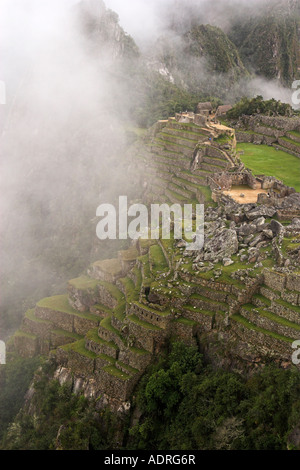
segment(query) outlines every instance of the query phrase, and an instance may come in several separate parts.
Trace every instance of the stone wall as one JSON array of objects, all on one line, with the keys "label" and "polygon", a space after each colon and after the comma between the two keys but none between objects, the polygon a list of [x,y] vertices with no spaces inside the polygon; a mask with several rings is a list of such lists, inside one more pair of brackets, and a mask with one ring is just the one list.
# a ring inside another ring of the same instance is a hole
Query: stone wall
[{"label": "stone wall", "polygon": [[253,330],[247,328],[241,324],[231,320],[230,325],[231,332],[238,337],[244,342],[251,345],[252,348],[256,349],[258,353],[267,356],[274,356],[279,355],[282,359],[282,361],[286,360],[287,362],[291,363],[291,355],[292,351],[291,344],[284,341],[279,340],[274,337],[265,335],[259,331]]},{"label": "stone wall", "polygon": [[268,270],[264,270],[264,284],[268,287],[277,291],[281,292],[285,289],[288,289],[290,291],[295,291],[300,292],[300,275],[292,273],[285,273],[274,271]]},{"label": "stone wall", "polygon": [[279,334],[283,336],[286,336],[293,339],[299,339],[300,335],[300,331],[297,333],[296,329],[281,324],[273,321],[261,315],[254,310],[250,311],[247,309],[242,309],[242,315],[249,321],[262,328]]},{"label": "stone wall", "polygon": [[280,138],[279,137],[278,142],[281,146],[286,148],[295,153],[300,157],[300,145],[294,144],[290,142]]},{"label": "stone wall", "polygon": [[116,344],[119,348],[122,348],[124,344],[119,334],[118,333],[104,327],[100,325],[98,329],[98,333],[99,337],[106,341],[111,341]]},{"label": "stone wall", "polygon": [[157,313],[153,310],[149,310],[146,306],[144,308],[142,304],[140,304],[132,303],[129,309],[129,314],[133,314],[140,318],[142,320],[152,324],[159,327],[159,328],[166,329],[168,328],[173,318],[173,315],[169,314],[170,315],[164,315]]},{"label": "stone wall", "polygon": [[86,312],[92,305],[99,303],[100,299],[99,298],[99,294],[97,288],[93,289],[77,289],[72,285],[68,283],[68,294],[69,302],[72,308],[81,312]]},{"label": "stone wall", "polygon": [[156,344],[162,342],[167,335],[168,332],[165,330],[156,330],[148,329],[139,324],[129,320],[128,325],[128,329],[129,335],[136,338],[135,345],[136,347],[144,349],[152,354],[154,352]]},{"label": "stone wall", "polygon": [[[300,325],[300,314],[296,312],[290,308],[284,306],[274,301],[272,301],[270,309],[273,313],[292,322]],[[300,338],[300,333],[299,331],[297,340],[298,339]]]},{"label": "stone wall", "polygon": [[14,338],[14,345],[18,353],[21,357],[33,357],[37,355],[40,351],[38,338],[32,335],[15,335]]},{"label": "stone wall", "polygon": [[110,347],[106,344],[97,342],[90,339],[86,338],[85,342],[85,346],[88,350],[93,352],[98,355],[100,354],[104,354],[115,359],[119,358],[118,357],[118,350],[112,347]]},{"label": "stone wall", "polygon": [[49,308],[41,307],[37,306],[35,310],[35,315],[39,318],[51,322],[56,328],[64,330],[72,333],[74,330],[74,315],[64,312],[60,312]]},{"label": "stone wall", "polygon": [[[203,313],[201,311],[197,310],[196,309],[195,311],[186,309],[182,311],[182,315],[189,320],[195,321],[196,322],[200,324],[200,330],[203,331],[210,331],[214,328],[213,327],[214,316]],[[181,331],[185,328],[182,325],[180,329]]]},{"label": "stone wall", "polygon": [[112,295],[107,288],[103,285],[99,285],[99,299],[100,303],[109,308],[113,309],[117,307],[118,302]]},{"label": "stone wall", "polygon": [[197,346],[197,342],[195,336],[196,335],[199,328],[199,326],[189,325],[183,324],[177,321],[176,321],[172,323],[172,334],[180,338],[183,342],[189,346]]},{"label": "stone wall", "polygon": [[142,354],[138,352],[134,352],[134,351],[128,348],[121,351],[120,350],[119,356],[119,360],[126,364],[127,364],[134,368],[142,371],[146,369],[146,368],[150,363],[152,359],[152,357],[150,353],[146,353]]},{"label": "stone wall", "polygon": [[286,282],[287,282],[285,274],[273,271],[268,270],[264,270],[264,284],[268,287],[275,290],[280,291],[284,290],[286,287]]}]

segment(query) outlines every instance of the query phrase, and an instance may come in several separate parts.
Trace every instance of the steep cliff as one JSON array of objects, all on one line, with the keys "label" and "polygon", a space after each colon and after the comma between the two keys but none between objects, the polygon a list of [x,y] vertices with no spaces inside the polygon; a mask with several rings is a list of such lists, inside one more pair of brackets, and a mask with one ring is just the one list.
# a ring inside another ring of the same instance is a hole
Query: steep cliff
[{"label": "steep cliff", "polygon": [[277,79],[289,87],[295,79],[299,78],[300,62],[299,40],[300,38],[300,17],[299,2],[278,2],[277,4],[271,3],[262,15],[257,16],[253,15],[248,18],[241,19],[232,25],[229,36],[236,45],[247,68],[269,79]]}]

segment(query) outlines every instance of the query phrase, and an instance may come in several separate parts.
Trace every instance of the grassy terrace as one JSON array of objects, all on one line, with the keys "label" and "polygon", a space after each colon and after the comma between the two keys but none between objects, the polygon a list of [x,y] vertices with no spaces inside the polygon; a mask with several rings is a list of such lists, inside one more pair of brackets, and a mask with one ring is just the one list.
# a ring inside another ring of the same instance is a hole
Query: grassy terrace
[{"label": "grassy terrace", "polygon": [[43,308],[52,309],[51,310],[65,313],[76,316],[93,321],[98,324],[99,318],[92,314],[88,312],[84,312],[82,313],[75,310],[69,305],[68,299],[68,295],[58,295],[60,296],[55,296],[43,299],[37,303],[37,307]]},{"label": "grassy terrace", "polygon": [[154,292],[159,293],[170,299],[175,298],[181,298],[182,296],[182,292],[177,288],[173,286],[174,287],[167,287],[164,282],[163,284],[159,281],[154,281],[151,285],[151,290]]},{"label": "grassy terrace", "polygon": [[160,143],[162,146],[166,145],[170,145],[179,149],[182,148],[186,149],[190,151],[192,151],[192,148],[186,145],[181,144],[165,139],[156,138],[156,142]]},{"label": "grassy terrace", "polygon": [[188,203],[188,201],[186,197],[180,194],[176,193],[176,192],[169,189],[166,189],[165,193],[173,199],[174,199],[180,203]]},{"label": "grassy terrace", "polygon": [[17,330],[14,335],[14,337],[23,337],[34,340],[37,339],[37,336],[29,333],[27,333],[21,330]]},{"label": "grassy terrace", "polygon": [[129,374],[126,374],[119,369],[117,368],[113,365],[110,365],[105,367],[104,366],[103,370],[111,375],[116,377],[122,380],[127,380],[131,378]]},{"label": "grassy terrace", "polygon": [[271,305],[271,301],[262,295],[260,294],[255,294],[253,297],[253,298],[258,300],[263,303],[268,307],[272,306]]},{"label": "grassy terrace", "polygon": [[245,318],[238,314],[230,317],[231,319],[232,320],[240,324],[241,324],[248,329],[259,332],[266,335],[266,336],[270,336],[278,340],[283,341],[287,343],[291,343],[295,340],[294,339],[286,337],[271,331],[261,328],[250,322]]},{"label": "grassy terrace", "polygon": [[116,350],[118,349],[117,345],[112,341],[106,341],[99,337],[98,334],[98,329],[96,328],[91,330],[86,334],[85,338],[88,340],[90,340],[100,345],[104,345]]},{"label": "grassy terrace", "polygon": [[281,299],[277,299],[275,302],[279,304],[283,307],[293,311],[299,314],[300,316],[300,306],[295,306]]},{"label": "grassy terrace", "polygon": [[119,251],[118,253],[122,260],[125,261],[135,261],[138,256],[139,255],[137,250],[135,246],[131,247],[127,250]]},{"label": "grassy terrace", "polygon": [[104,328],[117,336],[123,341],[124,341],[124,339],[119,331],[111,325],[111,317],[106,317],[100,322],[100,326],[103,328]]},{"label": "grassy terrace", "polygon": [[[155,147],[158,147],[159,151],[163,151],[163,153],[171,154],[169,155],[171,156],[176,155],[180,157],[183,157],[182,153],[178,151],[178,152],[173,150],[171,151],[168,150],[163,147],[165,146],[161,143],[157,143],[157,138],[155,142]],[[152,154],[155,152],[151,149],[154,147],[154,144],[145,144],[145,147],[148,148],[148,153],[149,151],[151,155]]]},{"label": "grassy terrace", "polygon": [[118,365],[128,371],[128,373],[133,375],[140,372],[139,371],[139,370],[131,366],[120,361],[118,361]]},{"label": "grassy terrace", "polygon": [[96,262],[92,264],[92,266],[100,268],[101,270],[110,274],[113,276],[118,275],[122,272],[122,268],[121,263],[119,259],[109,259],[105,260],[101,260]]},{"label": "grassy terrace", "polygon": [[161,331],[161,328],[158,327],[140,319],[135,315],[130,315],[128,318],[130,321],[146,329],[156,331]]},{"label": "grassy terrace", "polygon": [[299,147],[299,151],[300,149],[300,143],[287,137],[282,137],[281,140],[285,141],[294,145],[298,147]]},{"label": "grassy terrace", "polygon": [[135,282],[135,287],[139,293],[141,288],[142,282],[142,275],[140,269],[136,266],[135,265],[132,271],[135,277],[136,283]]},{"label": "grassy terrace", "polygon": [[151,313],[158,315],[162,317],[165,317],[171,314],[172,313],[168,310],[162,311],[153,309],[144,304],[138,303],[140,302],[135,302],[135,305]]},{"label": "grassy terrace", "polygon": [[149,355],[150,353],[144,349],[140,348],[142,349],[133,346],[129,346],[130,353],[131,351],[132,353],[140,356]]},{"label": "grassy terrace", "polygon": [[186,317],[182,317],[180,318],[174,319],[173,322],[181,324],[185,326],[192,327],[198,324],[196,323],[198,322],[185,318]]},{"label": "grassy terrace", "polygon": [[123,322],[126,316],[126,299],[118,304],[114,310],[113,315],[114,313],[114,317]]},{"label": "grassy terrace", "polygon": [[194,145],[196,145],[200,138],[201,137],[205,137],[192,132],[189,132],[181,130],[169,129],[165,129],[163,133],[159,134],[167,138],[171,138],[176,140],[176,139],[192,143]]},{"label": "grassy terrace", "polygon": [[165,130],[170,129],[178,130],[179,131],[188,132],[199,135],[205,135],[205,134],[201,128],[193,123],[173,123],[169,126],[167,126],[163,129]]},{"label": "grassy terrace", "polygon": [[[208,280],[214,280],[214,270],[222,270],[222,274],[217,280],[217,282],[233,285],[241,289],[241,290],[245,289],[245,285],[243,283],[236,279],[231,278],[231,274],[239,269],[245,269],[250,266],[247,264],[243,264],[239,262],[236,262],[230,266],[224,267],[222,263],[218,263],[215,265],[213,270],[206,272],[202,273],[198,273],[192,269],[192,261],[189,261],[186,265],[182,265],[183,269],[187,269],[188,272],[194,276]],[[233,255],[232,259],[235,260],[235,258]]]},{"label": "grassy terrace", "polygon": [[[120,279],[125,288],[126,302],[131,303],[139,300],[140,290],[142,285],[138,283],[136,287],[134,283],[131,278],[125,277],[127,278]],[[126,310],[126,303],[125,301],[120,304],[119,308],[120,316],[117,318],[124,320],[125,315],[122,315],[121,310],[122,308],[123,310],[123,314]],[[142,281],[141,274],[140,272],[140,282]],[[115,313],[117,309],[118,311],[118,306],[115,310]]]},{"label": "grassy terrace", "polygon": [[213,300],[210,298],[203,295],[196,294],[192,294],[190,297],[190,300],[197,300],[205,302],[211,304],[212,307],[222,307],[226,309],[227,311],[228,307],[228,304],[224,302],[215,300]]},{"label": "grassy terrace", "polygon": [[91,359],[95,359],[98,355],[91,351],[90,351],[85,348],[85,339],[84,339],[59,347],[62,349],[68,352],[73,351],[81,355]]},{"label": "grassy terrace", "polygon": [[242,162],[257,175],[263,175],[273,176],[283,181],[287,185],[293,187],[298,191],[300,191],[300,159],[285,152],[266,145],[260,145],[246,144],[238,144],[237,149],[239,151],[243,151],[245,154],[240,156]]},{"label": "grassy terrace", "polygon": [[294,250],[299,248],[300,244],[300,236],[298,235],[299,236],[288,238],[283,238],[282,247],[282,251],[284,255],[284,256],[288,256],[290,251],[294,251]]},{"label": "grassy terrace", "polygon": [[300,138],[300,132],[296,131],[289,131],[288,133],[296,137]]},{"label": "grassy terrace", "polygon": [[[169,133],[168,130],[169,129],[165,129],[163,133],[162,131],[159,135],[159,136],[167,139],[171,139],[171,141],[175,141],[180,140],[185,142],[188,144],[196,145],[196,142],[199,140],[197,135],[196,134],[192,134],[192,136],[188,138],[180,135],[180,131],[174,131]],[[185,134],[185,131],[181,131],[184,132]]]},{"label": "grassy terrace", "polygon": [[133,290],[134,292],[135,286],[135,285],[132,279],[128,277],[124,277],[126,278],[121,278],[120,281],[124,287],[125,289],[125,293],[127,299],[131,294]]},{"label": "grassy terrace", "polygon": [[272,321],[275,323],[294,329],[297,331],[300,331],[300,325],[292,322],[285,318],[275,314],[267,310],[260,308],[256,307],[252,304],[248,304],[242,307],[250,312],[254,310],[259,313],[259,315]]},{"label": "grassy terrace", "polygon": [[46,320],[41,319],[35,316],[35,310],[33,309],[29,309],[25,314],[25,318],[26,318],[31,321],[34,322],[46,325],[46,324],[50,325],[48,324],[52,323]]},{"label": "grassy terrace", "polygon": [[100,281],[99,284],[103,286],[111,295],[114,298],[119,302],[121,302],[125,300],[124,295],[114,284],[104,281]]},{"label": "grassy terrace", "polygon": [[96,290],[99,285],[99,281],[86,276],[82,276],[75,279],[70,280],[68,283],[76,289],[81,290]]},{"label": "grassy terrace", "polygon": [[[214,317],[216,312],[207,310],[197,308],[193,306],[189,305],[185,305],[184,308],[187,311],[198,313],[201,315],[209,316],[210,317]],[[218,311],[218,314],[224,314],[224,312],[220,311]]]},{"label": "grassy terrace", "polygon": [[150,285],[153,279],[151,274],[149,262],[149,255],[147,254],[140,257],[139,258],[143,266],[143,285],[146,286]]},{"label": "grassy terrace", "polygon": [[112,309],[111,309],[108,307],[102,304],[96,304],[92,306],[95,310],[99,310],[100,312],[104,312],[105,314],[110,315],[112,314]]},{"label": "grassy terrace", "polygon": [[182,185],[177,185],[173,178],[173,181],[168,183],[168,189],[173,190],[177,193],[181,194],[181,192],[185,194],[184,198],[193,199],[195,196],[195,191],[194,191],[189,188],[183,188]]},{"label": "grassy terrace", "polygon": [[262,288],[267,290],[271,292],[277,296],[279,297],[281,296],[281,292],[271,288],[272,287],[269,287],[264,284],[262,285],[261,286],[261,290]]},{"label": "grassy terrace", "polygon": [[54,329],[50,332],[56,336],[61,337],[65,337],[75,340],[73,341],[77,341],[83,339],[83,336],[80,335],[75,333],[66,331],[62,329]]},{"label": "grassy terrace", "polygon": [[152,271],[154,275],[155,275],[161,272],[168,272],[169,268],[168,264],[166,260],[163,252],[160,246],[158,245],[154,245],[150,247],[149,254],[150,268]]}]

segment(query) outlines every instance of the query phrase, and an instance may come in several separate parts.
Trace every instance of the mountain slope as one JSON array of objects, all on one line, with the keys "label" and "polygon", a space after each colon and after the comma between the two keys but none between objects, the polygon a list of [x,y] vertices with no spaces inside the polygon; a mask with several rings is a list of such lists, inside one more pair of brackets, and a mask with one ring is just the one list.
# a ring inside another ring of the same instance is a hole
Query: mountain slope
[{"label": "mountain slope", "polygon": [[281,10],[282,2],[280,2],[272,12],[268,11],[262,16],[241,20],[235,23],[230,31],[229,36],[239,49],[242,59],[248,68],[269,79],[278,79],[284,84],[289,86],[295,79],[299,77],[300,63],[300,50],[299,46],[300,32],[300,17],[297,9]]}]

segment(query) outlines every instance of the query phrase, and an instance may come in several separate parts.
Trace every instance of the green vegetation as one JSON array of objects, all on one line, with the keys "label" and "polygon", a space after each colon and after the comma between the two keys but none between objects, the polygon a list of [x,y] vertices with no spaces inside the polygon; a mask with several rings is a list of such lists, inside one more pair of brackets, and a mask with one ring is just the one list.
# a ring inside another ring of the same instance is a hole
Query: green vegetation
[{"label": "green vegetation", "polygon": [[[14,450],[102,450],[106,449],[141,450],[285,450],[290,447],[289,436],[300,421],[300,376],[297,370],[283,370],[270,365],[245,377],[224,368],[212,368],[196,348],[176,342],[169,344],[156,363],[150,366],[140,381],[135,393],[135,398],[132,414],[127,420],[121,420],[112,414],[108,408],[101,408],[95,413],[96,401],[73,394],[69,382],[60,387],[58,380],[51,380],[56,365],[48,360],[36,375],[34,386],[35,392],[31,400],[31,409],[39,409],[38,420],[26,407],[19,411],[23,403],[23,396],[39,363],[38,359],[15,361],[5,369],[0,369],[0,408],[1,414],[0,449]],[[100,355],[108,364],[103,370],[121,380],[127,380],[136,370],[121,362],[117,363],[125,372],[116,367],[108,356]],[[131,419],[137,408],[140,415],[138,422]],[[177,320],[193,327],[194,322],[184,319]],[[139,354],[144,351],[131,349]]]},{"label": "green vegetation", "polygon": [[130,375],[123,372],[119,369],[116,367],[112,365],[110,365],[105,367],[104,367],[103,371],[104,370],[108,373],[122,380],[128,380],[130,377]]},{"label": "green vegetation", "polygon": [[86,276],[83,276],[69,281],[68,284],[79,290],[96,290],[99,284],[99,281],[96,280]]},{"label": "green vegetation", "polygon": [[99,344],[107,345],[107,346],[112,348],[113,349],[118,349],[117,345],[111,341],[106,341],[99,337],[98,332],[98,328],[90,330],[89,331],[86,335],[85,338]]},{"label": "green vegetation", "polygon": [[236,314],[231,317],[232,320],[237,322],[241,324],[246,328],[251,330],[256,331],[265,335],[270,336],[278,340],[283,341],[287,343],[292,343],[293,339],[284,336],[266,329],[262,328],[247,320],[246,318],[239,314]]},{"label": "green vegetation", "polygon": [[122,270],[122,268],[120,260],[116,258],[117,259],[109,259],[98,261],[94,263],[93,262],[93,266],[98,267],[105,272],[109,273],[113,276],[118,275]]},{"label": "green vegetation", "polygon": [[52,332],[51,333],[57,336],[73,339],[73,340],[77,341],[83,338],[82,336],[77,334],[73,332],[69,332],[65,330],[61,329],[54,329],[50,331]]},{"label": "green vegetation", "polygon": [[146,329],[151,330],[159,331],[160,329],[158,326],[154,325],[151,324],[145,321],[140,319],[140,318],[133,314],[128,317],[129,320]]},{"label": "green vegetation", "polygon": [[241,151],[245,152],[240,157],[243,163],[257,175],[263,175],[273,176],[281,180],[287,185],[293,187],[298,191],[300,191],[300,161],[298,158],[269,146],[265,145],[256,145],[243,143],[237,145],[237,151]]},{"label": "green vegetation", "polygon": [[189,42],[189,47],[187,47],[187,59],[190,59],[189,55],[197,57],[205,57],[207,60],[209,65],[209,69],[211,73],[217,72],[218,73],[230,74],[232,80],[242,76],[246,76],[247,72],[240,58],[237,48],[230,40],[226,34],[219,28],[209,25],[205,25],[201,25],[193,28],[186,36]]},{"label": "green vegetation", "polygon": [[0,366],[0,443],[5,433],[8,425],[14,418],[24,403],[24,396],[28,389],[34,373],[37,368],[41,363],[41,359],[37,357],[30,359],[24,359],[15,357],[10,359],[6,365],[7,366]]},{"label": "green vegetation", "polygon": [[149,256],[152,274],[156,275],[161,272],[167,272],[169,269],[168,265],[163,252],[160,246],[158,245],[153,245],[152,247],[151,245],[149,252]]},{"label": "green vegetation", "polygon": [[90,351],[85,348],[85,340],[84,338],[80,340],[63,346],[62,345],[62,349],[69,351],[71,350],[83,356],[87,357],[91,359],[95,359],[97,356],[94,352]]},{"label": "green vegetation", "polygon": [[270,366],[245,378],[235,373],[220,369],[215,370],[206,364],[196,348],[174,343],[168,355],[161,359],[159,363],[151,367],[140,383],[137,395],[137,403],[143,414],[139,424],[129,429],[129,448],[137,449],[216,450],[283,450],[287,448],[288,434],[299,421],[300,415],[300,377],[298,371],[286,371]]},{"label": "green vegetation", "polygon": [[291,116],[293,112],[291,106],[285,103],[282,103],[273,99],[265,101],[262,96],[258,96],[255,98],[249,98],[243,97],[232,109],[228,111],[227,116],[228,119],[237,119],[243,115],[251,115],[259,113],[264,115],[283,116]]},{"label": "green vegetation", "polygon": [[[294,6],[292,11],[287,8],[285,3],[281,2],[273,12],[265,11],[264,14],[254,15],[249,18],[246,14],[234,23],[229,33],[229,37],[236,45],[239,49],[242,59],[247,67],[256,71],[259,76],[263,76],[270,80],[281,78],[281,82],[288,87],[299,76],[299,72],[298,68],[300,64],[299,59],[298,31],[299,25],[299,6]],[[274,54],[275,50],[281,52]],[[298,14],[294,9],[298,8]]]},{"label": "green vegetation", "polygon": [[48,362],[44,364],[43,368],[34,384],[35,393],[32,402],[33,409],[38,410],[38,418],[24,409],[19,413],[14,422],[7,427],[19,410],[33,373],[38,364],[38,359],[15,362],[6,373],[5,385],[0,388],[1,432],[0,449],[15,450],[96,450],[111,449],[117,425],[117,418],[107,409],[95,413],[96,402],[72,393],[70,383],[60,386],[58,381],[49,379],[56,367]]}]

